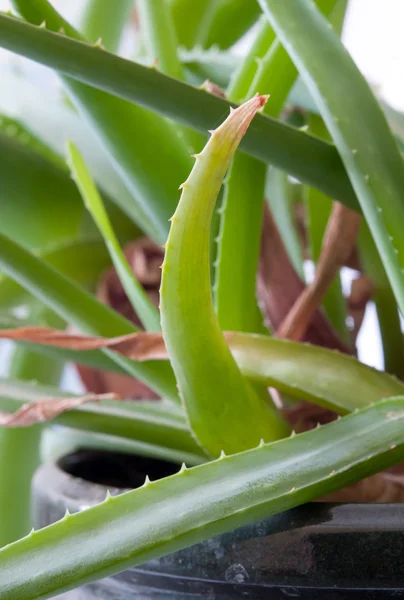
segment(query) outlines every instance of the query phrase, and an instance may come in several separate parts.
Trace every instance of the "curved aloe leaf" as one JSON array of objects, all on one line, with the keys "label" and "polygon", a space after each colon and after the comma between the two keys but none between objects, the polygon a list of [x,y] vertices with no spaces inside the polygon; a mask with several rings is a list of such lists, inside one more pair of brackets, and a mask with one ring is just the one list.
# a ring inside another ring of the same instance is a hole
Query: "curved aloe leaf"
[{"label": "curved aloe leaf", "polygon": [[47,598],[177,550],[269,515],[317,498],[395,464],[403,460],[404,400],[399,398],[388,400],[315,430],[193,468],[152,483],[147,481],[143,487],[120,496],[106,498],[104,503],[73,515],[67,514],[63,520],[36,532],[0,551],[0,595],[3,600]]},{"label": "curved aloe leaf", "polygon": [[[139,204],[141,214],[145,214],[154,231],[158,232],[158,241],[163,242],[168,232],[167,222],[176,205],[176,187],[189,170],[191,163],[185,144],[178,136],[174,125],[157,115],[103,92],[66,77],[62,77],[64,84],[76,107],[97,134],[113,159],[115,167]],[[34,5],[28,0],[13,0],[13,4],[22,16],[26,17],[28,21],[38,25],[42,22],[46,22],[46,27],[52,31],[58,31],[62,28],[69,37],[83,41],[82,36],[64,20],[46,0],[37,0]],[[155,177],[155,153],[159,152],[159,177]],[[99,53],[104,54],[103,50],[98,46]],[[137,138],[142,143],[133,143]]]},{"label": "curved aloe leaf", "polygon": [[146,329],[153,331],[160,331],[159,313],[149,299],[145,291],[134,275],[128,263],[116,237],[98,191],[82,156],[74,144],[68,143],[68,158],[73,178],[76,182],[87,208],[91,214],[104,239],[121,282],[129,300]]},{"label": "curved aloe leaf", "polygon": [[[164,75],[154,70],[121,58],[99,49],[0,14],[0,46],[58,70],[71,77],[150,109],[204,132],[222,119],[229,107],[229,102]],[[259,115],[240,145],[244,151],[259,159],[279,167],[305,182],[318,188],[352,208],[358,209],[356,198],[337,151],[334,146],[284,124]]]},{"label": "curved aloe leaf", "polygon": [[[51,422],[79,430],[134,440],[154,446],[174,450],[194,457],[194,461],[202,461],[206,458],[194,440],[181,412],[172,408],[172,404],[161,401],[133,401],[129,402],[101,400],[97,403],[84,405],[77,409],[62,413]],[[26,403],[34,402],[47,397],[57,398],[66,397],[66,393],[54,387],[16,380],[4,380],[0,381],[0,410],[13,413]]]},{"label": "curved aloe leaf", "polygon": [[223,124],[215,131],[201,154],[197,155],[194,167],[189,177],[182,185],[182,195],[176,211],[173,217],[163,265],[160,295],[162,329],[181,395],[192,429],[203,448],[213,456],[219,456],[221,449],[231,453],[254,446],[260,438],[275,439],[285,435],[287,428],[269,405],[264,402],[243,379],[231,355],[224,339],[213,307],[210,276],[210,260],[209,253],[211,220],[222,181],[239,142],[255,114],[265,101],[264,97],[256,97],[233,112]]},{"label": "curved aloe leaf", "polygon": [[[116,312],[98,301],[76,283],[5,236],[0,235],[0,266],[4,271],[44,304],[53,310],[61,317],[70,323],[74,323],[77,327],[94,335],[103,335],[111,337],[120,333],[124,334],[137,331],[136,327]],[[147,364],[141,365],[114,353],[106,352],[107,356],[115,361],[130,374],[142,380],[164,397],[168,397],[176,401],[178,397],[172,371],[170,365]]]},{"label": "curved aloe leaf", "polygon": [[347,355],[315,346],[262,336],[237,333],[227,333],[226,337],[233,356],[244,376],[262,384],[275,387],[293,397],[310,401],[341,414],[345,414],[359,408],[364,407],[385,397],[404,394],[404,383],[385,373],[372,368]]},{"label": "curved aloe leaf", "polygon": [[371,90],[333,29],[328,27],[326,22],[311,3],[304,0],[296,0],[292,11],[289,4],[271,0],[259,0],[261,6],[285,47],[291,55],[312,95],[337,146],[361,206],[402,312],[404,311],[404,239],[402,235],[404,220],[404,163],[384,115]]}]

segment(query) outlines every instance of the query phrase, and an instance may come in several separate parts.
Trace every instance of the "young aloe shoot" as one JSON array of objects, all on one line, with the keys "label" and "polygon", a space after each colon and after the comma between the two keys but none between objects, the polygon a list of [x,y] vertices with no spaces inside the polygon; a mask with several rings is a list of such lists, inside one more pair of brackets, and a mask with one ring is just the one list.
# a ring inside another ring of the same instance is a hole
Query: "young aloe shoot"
[{"label": "young aloe shoot", "polygon": [[210,227],[217,196],[232,158],[242,138],[254,116],[267,100],[267,96],[257,96],[233,111],[222,125],[212,133],[210,139],[202,152],[195,156],[196,162],[188,179],[181,185],[182,193],[177,209],[172,217],[162,274],[162,283],[160,292],[162,329],[169,354],[177,379],[180,395],[196,438],[207,453],[212,456],[218,456],[222,450],[229,454],[256,446],[260,439],[268,441],[278,439],[287,435],[288,429],[274,408],[256,394],[252,386],[242,376],[230,352],[219,325],[213,306],[210,273]]}]

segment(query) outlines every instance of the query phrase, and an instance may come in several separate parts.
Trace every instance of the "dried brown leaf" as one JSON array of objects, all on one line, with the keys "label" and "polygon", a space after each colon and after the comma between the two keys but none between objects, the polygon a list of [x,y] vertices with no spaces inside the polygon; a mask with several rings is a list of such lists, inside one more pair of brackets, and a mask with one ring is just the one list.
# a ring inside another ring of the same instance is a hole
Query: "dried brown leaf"
[{"label": "dried brown leaf", "polygon": [[[299,277],[290,261],[277,227],[267,205],[264,211],[263,229],[259,269],[257,285],[257,290],[259,301],[265,316],[276,332],[306,287]],[[311,320],[302,340],[320,346],[341,351],[348,354],[352,353],[352,349],[343,343],[319,307],[312,314]]]},{"label": "dried brown leaf", "polygon": [[0,412],[0,427],[26,427],[38,423],[48,421],[67,411],[77,408],[85,403],[103,400],[114,400],[118,399],[118,395],[109,393],[110,394],[90,394],[79,397],[68,397],[64,398],[56,397],[47,397],[35,402],[25,404],[18,410],[14,413],[8,413]]}]

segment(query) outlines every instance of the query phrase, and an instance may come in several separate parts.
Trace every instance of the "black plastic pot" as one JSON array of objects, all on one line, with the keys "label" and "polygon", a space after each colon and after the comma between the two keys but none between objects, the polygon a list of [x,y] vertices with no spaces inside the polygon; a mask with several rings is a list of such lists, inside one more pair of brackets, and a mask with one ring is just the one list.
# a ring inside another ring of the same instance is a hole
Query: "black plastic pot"
[{"label": "black plastic pot", "polygon": [[[307,504],[237,530],[93,584],[76,592],[74,598],[109,600],[148,600],[206,598],[212,600],[254,599],[285,600],[292,598],[322,600],[404,598],[404,505],[384,504]],[[33,507],[36,526],[41,527],[62,518],[67,507],[73,513],[102,501],[108,488],[113,495],[142,484],[147,472],[152,480],[176,472],[178,465],[132,456],[91,450],[77,452],[63,458],[56,464],[47,464],[38,470],[33,483]]]}]

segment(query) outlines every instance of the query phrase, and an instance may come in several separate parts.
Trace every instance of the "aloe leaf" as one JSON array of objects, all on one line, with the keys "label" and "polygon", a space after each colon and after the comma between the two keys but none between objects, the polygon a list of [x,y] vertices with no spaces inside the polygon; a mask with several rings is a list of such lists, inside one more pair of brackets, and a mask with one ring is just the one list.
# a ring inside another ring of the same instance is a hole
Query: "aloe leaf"
[{"label": "aloe leaf", "polygon": [[204,50],[198,46],[189,50],[182,48],[179,49],[179,55],[185,70],[186,80],[189,83],[200,86],[208,79],[221,87],[221,88],[226,89],[230,82],[231,77],[236,68],[238,61],[237,57],[230,52],[212,48],[208,50]]},{"label": "aloe leaf", "polygon": [[3,600],[46,598],[156,558],[254,521],[325,495],[400,462],[404,458],[403,434],[404,402],[402,397],[388,400],[315,430],[193,468],[152,483],[147,481],[142,488],[106,500],[97,506],[73,515],[67,514],[61,521],[35,532],[0,551],[0,594]]},{"label": "aloe leaf", "polygon": [[[158,241],[163,242],[168,232],[167,220],[175,208],[177,200],[176,188],[179,182],[186,176],[191,164],[185,144],[178,136],[174,125],[157,115],[76,81],[62,77],[64,84],[78,111],[89,123],[113,159],[115,167],[139,204],[141,213],[146,215],[154,231],[158,232]],[[47,0],[36,1],[35,6],[27,0],[14,0],[13,3],[17,10],[30,21],[39,25],[44,20],[49,30],[58,31],[63,28],[67,35],[77,40],[83,39],[52,7]],[[158,150],[159,156],[159,177],[155,178],[155,155]],[[142,139],[142,143],[132,143],[136,140]],[[100,53],[104,54],[103,50],[97,46]]]},{"label": "aloe leaf", "polygon": [[262,16],[259,21],[256,35],[249,51],[237,68],[233,72],[227,90],[227,96],[234,101],[241,102],[247,98],[250,87],[259,65],[260,61],[269,49],[276,38],[275,33],[264,16]]},{"label": "aloe leaf", "polygon": [[149,331],[160,331],[159,313],[149,299],[141,284],[136,279],[128,263],[116,237],[102,202],[101,198],[88,170],[83,158],[74,144],[68,143],[68,158],[73,177],[76,182],[87,208],[91,214],[104,239],[124,289],[128,298],[143,324]]},{"label": "aloe leaf", "polygon": [[[212,215],[223,178],[240,140],[256,112],[266,100],[262,97],[257,97],[233,112],[227,120],[214,132],[201,154],[197,155],[194,167],[189,177],[182,185],[181,199],[173,216],[163,265],[160,295],[162,330],[184,405],[194,434],[204,449],[213,456],[219,455],[221,450],[232,453],[253,446],[260,438],[275,439],[285,435],[287,428],[269,405],[256,395],[242,377],[231,355],[224,339],[213,307],[210,276],[210,230]],[[245,417],[240,421],[241,411]]]},{"label": "aloe leaf", "polygon": [[404,384],[392,376],[367,366],[350,356],[316,346],[271,338],[266,336],[230,333],[225,336],[233,355],[243,375],[258,383],[272,386],[293,397],[310,401],[340,414],[345,414],[358,408],[362,408],[385,397],[404,394]]},{"label": "aloe leaf", "polygon": [[[57,424],[78,430],[133,440],[161,448],[165,448],[193,456],[195,460],[204,461],[204,455],[194,440],[182,414],[178,411],[172,408],[172,404],[161,401],[134,401],[128,402],[102,400],[96,403],[87,404],[77,409],[62,413],[52,420],[52,424]],[[26,403],[34,402],[47,397],[55,398],[69,396],[65,392],[53,387],[15,380],[0,380],[0,409],[9,412],[14,412]]]},{"label": "aloe leaf", "polygon": [[303,262],[302,249],[298,235],[293,212],[293,204],[291,196],[291,184],[288,180],[287,174],[275,168],[271,168],[267,175],[265,191],[268,202],[271,209],[271,213],[282,238],[286,250],[290,260],[295,270],[304,282],[305,276],[303,266]]},{"label": "aloe leaf", "polygon": [[[133,223],[137,223],[144,231],[148,231],[153,239],[158,239],[158,235],[153,229],[152,225],[144,213],[140,211],[139,203],[135,203],[132,196],[114,169],[109,156],[98,142],[97,138],[87,125],[64,99],[61,94],[49,89],[45,90],[33,84],[16,73],[4,72],[2,76],[3,92],[0,98],[1,111],[19,120],[23,126],[43,141],[52,151],[56,153],[64,165],[65,139],[71,139],[75,143],[83,154],[97,183],[113,201]],[[129,219],[125,221],[130,225]]]},{"label": "aloe leaf", "polygon": [[372,295],[372,298],[375,303],[379,325],[383,350],[384,362],[384,367],[386,371],[395,375],[401,379],[404,379],[404,339],[401,329],[400,316],[395,298],[384,268],[367,225],[363,222],[359,231],[358,244],[361,260],[366,273],[371,279],[374,287]]},{"label": "aloe leaf", "polygon": [[228,48],[234,44],[254,24],[260,13],[259,8],[256,2],[246,2],[243,0],[211,0],[200,22],[196,38],[196,42],[207,48],[215,45],[223,49]]},{"label": "aloe leaf", "polygon": [[[154,70],[116,56],[96,48],[0,14],[0,46],[56,69],[67,75],[148,108],[203,132],[222,119],[230,104],[225,100],[163,75]],[[241,147],[244,151],[253,156],[289,172],[297,178],[318,188],[352,208],[358,209],[356,198],[337,151],[334,146],[277,121],[259,115],[245,137]]]},{"label": "aloe leaf", "polygon": [[[40,458],[39,454],[42,428],[39,424],[29,428],[0,429],[0,512],[8,517],[0,521],[0,546],[3,546],[27,534],[31,530],[30,492],[32,475],[40,464]],[[55,360],[38,360],[38,356],[30,352],[27,348],[17,347],[13,351],[8,377],[17,377],[21,380],[35,379],[44,383],[56,385],[61,377],[62,364]],[[61,324],[59,319],[55,319],[51,312],[37,305],[31,312],[31,318],[36,320],[40,319],[44,324],[57,326]]]},{"label": "aloe leaf", "polygon": [[[266,165],[251,157],[239,154],[235,156],[225,180],[223,200],[220,212],[220,233],[218,239],[218,246],[214,287],[215,304],[220,326],[224,329],[251,332],[264,332],[263,318],[256,299],[256,278],[260,248],[261,228],[263,212]],[[259,29],[255,40],[249,53],[233,76],[231,83],[227,92],[231,100],[243,99],[251,86],[251,79],[257,69],[258,60],[268,49],[274,39],[274,32],[265,22]]]},{"label": "aloe leaf", "polygon": [[266,331],[263,321],[263,317],[257,303],[256,292],[256,279],[260,248],[266,169],[266,165],[249,156],[238,154],[234,158],[225,181],[223,204],[220,210],[221,224],[218,240],[218,257],[216,263],[216,274],[214,286],[215,303],[221,329],[258,333]]},{"label": "aloe leaf", "polygon": [[121,0],[118,2],[112,2],[109,0],[87,0],[84,13],[82,20],[81,29],[84,35],[89,41],[95,43],[100,37],[104,46],[111,52],[117,52],[124,28],[129,16],[130,12],[134,4],[133,0]]},{"label": "aloe leaf", "polygon": [[78,450],[87,449],[100,449],[105,451],[125,453],[148,457],[180,464],[184,462],[189,466],[200,464],[206,461],[204,458],[198,455],[179,450],[168,448],[164,446],[157,446],[136,440],[75,429],[59,426],[56,428],[49,427],[42,432],[41,447],[41,456],[44,461],[49,461],[56,462],[61,458]]},{"label": "aloe leaf", "polygon": [[211,1],[212,0],[199,0],[196,4],[194,0],[167,0],[167,3],[170,8],[179,43],[186,48],[191,48],[195,45],[196,33],[201,20]]},{"label": "aloe leaf", "polygon": [[145,44],[148,57],[151,62],[157,61],[158,68],[161,72],[181,80],[184,78],[182,65],[177,54],[177,46],[178,44],[174,25],[169,7],[165,0],[138,0],[137,5],[137,9],[139,13],[140,23],[145,40]]},{"label": "aloe leaf", "polygon": [[[257,305],[256,294],[256,276],[258,265],[265,189],[266,165],[240,154],[235,156],[226,181],[223,205],[215,286],[217,310],[221,326],[225,329],[250,332],[259,332],[263,330],[262,317]],[[272,116],[278,116],[297,76],[297,69],[280,43],[276,39],[270,46],[263,57],[258,56],[259,65],[248,91],[249,97],[262,90],[273,92],[268,103],[264,106],[263,111]],[[250,76],[250,56],[248,56],[244,68],[240,68],[232,83],[232,91],[237,95],[244,87],[245,80]],[[337,0],[317,0],[317,4],[325,14],[330,14]],[[261,32],[250,53],[261,51]]]},{"label": "aloe leaf", "polygon": [[[111,336],[133,332],[137,330],[135,326],[113,310],[101,303],[73,281],[5,236],[0,234],[0,266],[10,277],[14,279],[45,305],[69,323],[73,323],[80,329],[94,335]],[[105,350],[106,355],[121,366],[130,374],[140,379],[158,392],[161,396],[170,398],[176,401],[178,397],[171,367],[167,364],[140,364]]]},{"label": "aloe leaf", "polygon": [[0,162],[0,175],[2,183],[0,192],[1,218],[0,231],[13,237],[28,247],[42,248],[57,241],[74,237],[79,234],[83,213],[78,194],[65,171],[45,158],[38,152],[33,150],[29,145],[22,143],[18,131],[17,125],[9,123],[7,134],[0,133],[0,149],[2,158]]},{"label": "aloe leaf", "polygon": [[[59,271],[90,290],[94,289],[102,272],[111,265],[110,257],[103,241],[97,237],[91,236],[86,236],[80,239],[55,244],[36,254]],[[0,277],[0,309],[9,309],[30,301],[31,295],[15,281],[2,273]]]},{"label": "aloe leaf", "polygon": [[[141,30],[143,35],[147,54],[151,64],[157,62],[157,66],[159,70],[169,76],[180,80],[184,80],[184,70],[177,51],[178,43],[175,29],[170,10],[165,0],[138,0],[137,5],[137,10],[139,14]],[[177,125],[177,130],[178,134],[185,142],[191,153],[200,149],[203,145],[204,139],[199,133],[182,126]]]},{"label": "aloe leaf", "polygon": [[404,240],[402,234],[404,219],[403,191],[404,187],[404,163],[384,115],[370,88],[333,30],[309,2],[298,0],[292,12],[287,4],[269,0],[259,0],[261,6],[294,61],[317,104],[342,158],[370,229],[401,310],[404,311]]}]

